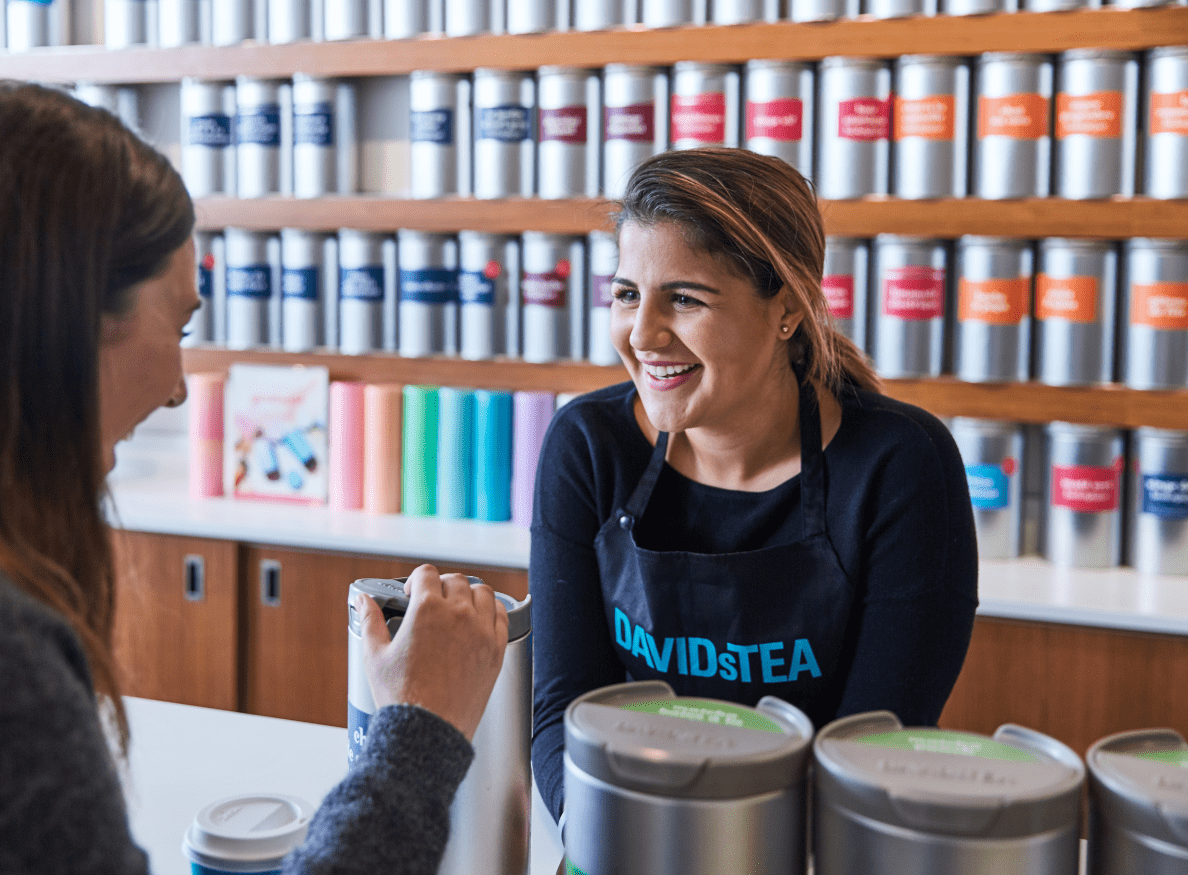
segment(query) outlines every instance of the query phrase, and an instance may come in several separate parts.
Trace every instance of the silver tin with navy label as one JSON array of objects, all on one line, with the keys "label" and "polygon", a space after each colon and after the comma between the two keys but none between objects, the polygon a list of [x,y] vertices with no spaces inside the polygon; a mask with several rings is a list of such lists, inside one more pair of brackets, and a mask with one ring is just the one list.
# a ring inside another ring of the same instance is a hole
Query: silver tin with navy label
[{"label": "silver tin with navy label", "polygon": [[1048,196],[1051,181],[1052,107],[1054,88],[1054,72],[1051,58],[1042,55],[1011,53],[985,53],[978,58],[975,69],[976,114],[972,195],[987,199],[1005,199]]},{"label": "silver tin with navy label", "polygon": [[741,126],[741,84],[739,68],[733,66],[680,60],[674,65],[672,73],[672,92],[670,108],[670,126],[673,149],[688,149],[706,146],[738,146]]},{"label": "silver tin with navy label", "polygon": [[1063,53],[1059,59],[1055,118],[1054,195],[1071,199],[1085,199],[1134,194],[1137,156],[1139,57],[1136,53],[1092,50],[1075,50]]},{"label": "silver tin with navy label", "polygon": [[1014,239],[970,236],[962,236],[957,243],[957,315],[954,349],[954,374],[961,380],[972,382],[1026,381],[1029,377],[1033,268],[1034,259],[1031,243]]},{"label": "silver tin with navy label", "polygon": [[526,361],[542,363],[565,359],[579,359],[583,357],[586,306],[584,290],[586,271],[583,238],[536,232],[524,232],[523,237],[523,269],[521,281],[522,315],[522,356]]},{"label": "silver tin with navy label", "polygon": [[537,72],[539,105],[537,159],[539,196],[543,198],[596,197],[599,192],[601,81],[597,71],[560,67],[543,67]]},{"label": "silver tin with navy label", "polygon": [[342,353],[357,354],[383,349],[384,304],[387,281],[384,259],[384,244],[388,237],[381,233],[341,228],[338,234],[339,287],[339,348]]},{"label": "silver tin with navy label", "polygon": [[182,343],[183,347],[216,342],[217,337],[215,328],[216,322],[216,284],[221,285],[219,310],[225,305],[225,287],[226,271],[222,236],[212,232],[196,232],[194,236],[196,263],[196,285],[199,297],[199,307],[193,314],[186,327],[186,335]]},{"label": "silver tin with navy label", "polygon": [[618,365],[621,360],[613,344],[611,336],[611,314],[613,305],[612,282],[617,270],[618,260],[618,248],[614,235],[601,231],[594,231],[588,236],[590,305],[589,309],[588,358],[591,363],[598,365]]},{"label": "silver tin with navy label", "polygon": [[518,354],[519,322],[520,243],[518,237],[463,230],[458,237],[460,267],[458,279],[460,354],[463,359],[482,360]]},{"label": "silver tin with navy label", "polygon": [[1113,379],[1115,335],[1115,316],[1118,304],[1118,245],[1109,241],[1049,238],[1040,242],[1035,294],[1036,379],[1050,385],[1086,385],[1109,382]]},{"label": "silver tin with navy label", "polygon": [[334,193],[348,194],[354,191],[357,173],[357,137],[355,121],[355,89],[348,83],[296,74],[293,79],[293,192],[296,197],[314,197]]},{"label": "silver tin with navy label", "polygon": [[811,180],[813,171],[814,70],[810,63],[776,60],[751,60],[746,63],[744,77],[744,117],[742,134],[746,148],[757,153],[780,158]]},{"label": "silver tin with navy label", "polygon": [[1160,575],[1188,575],[1188,432],[1140,426],[1133,434],[1132,452],[1134,481],[1131,490],[1131,515],[1130,564],[1142,573]]},{"label": "silver tin with navy label", "polygon": [[1174,240],[1133,238],[1126,241],[1124,262],[1126,331],[1122,339],[1123,380],[1128,386],[1138,389],[1180,389],[1188,386],[1188,242]]},{"label": "silver tin with navy label", "polygon": [[830,20],[841,18],[856,18],[860,13],[860,0],[789,0],[789,18],[795,22],[806,22]]},{"label": "silver tin with navy label", "polygon": [[327,308],[336,304],[336,290],[338,279],[336,239],[331,235],[297,229],[283,229],[281,233],[282,297],[282,326],[283,348],[290,352],[308,352],[327,344],[326,315]]},{"label": "silver tin with navy label", "polygon": [[535,82],[531,74],[513,71],[478,69],[474,74],[474,195],[479,198],[528,197],[534,193],[535,163],[535,147],[533,135],[535,124]]},{"label": "silver tin with navy label", "polygon": [[1053,421],[1047,427],[1047,514],[1044,535],[1044,555],[1051,562],[1060,566],[1095,568],[1115,567],[1121,563],[1123,444],[1123,434],[1119,429]]},{"label": "silver tin with navy label", "polygon": [[863,351],[867,348],[870,247],[867,240],[829,236],[826,240],[823,275],[821,283],[835,327],[848,337]]},{"label": "silver tin with navy label", "polygon": [[458,354],[458,240],[450,235],[401,229],[398,234],[399,250],[399,353],[406,357],[428,356],[439,354]]},{"label": "silver tin with navy label", "polygon": [[427,71],[414,71],[410,77],[410,126],[409,169],[412,198],[433,198],[454,194],[469,194],[471,177],[471,83],[465,76]]},{"label": "silver tin with navy label", "polygon": [[887,194],[889,190],[889,167],[891,124],[891,69],[889,64],[880,60],[831,57],[823,59],[818,68],[820,101],[818,134],[817,191],[820,197],[828,199],[856,198],[871,194]]},{"label": "silver tin with navy label", "polygon": [[237,165],[237,192],[240,197],[258,197],[282,192],[282,127],[281,84],[275,81],[257,79],[241,76],[236,81],[236,116],[234,124]]},{"label": "silver tin with navy label", "polygon": [[279,299],[279,243],[267,233],[228,228],[224,232],[226,266],[227,309],[226,314],[226,345],[232,349],[246,349],[269,344],[274,334],[279,335],[279,325],[274,325],[273,298]]},{"label": "silver tin with navy label", "polygon": [[197,197],[220,193],[234,193],[235,151],[233,140],[234,87],[221,82],[209,82],[186,78],[180,84],[180,108],[181,124],[180,139],[182,176],[191,195]]},{"label": "silver tin with navy label", "polygon": [[970,67],[965,60],[938,56],[915,55],[901,57],[894,64],[894,136],[891,161],[894,170],[892,190],[900,198],[919,199],[946,197],[963,197],[967,194]]},{"label": "silver tin with navy label", "polygon": [[943,366],[946,301],[947,248],[943,241],[884,234],[874,238],[874,305],[871,355],[878,371],[884,378],[938,376]]},{"label": "silver tin with navy label", "polygon": [[1021,554],[1024,433],[1020,424],[984,419],[953,417],[949,427],[963,460],[972,505],[977,537],[978,556],[982,559],[1008,559],[1017,557]]},{"label": "silver tin with navy label", "polygon": [[212,43],[217,46],[235,45],[255,37],[255,0],[212,0]]},{"label": "silver tin with navy label", "polygon": [[[532,678],[531,667],[531,595],[520,601],[501,593],[494,594],[508,613],[508,641],[502,665],[473,738],[474,758],[450,806],[449,837],[438,872],[442,875],[470,875],[480,872],[492,875],[524,875],[528,870],[528,840],[527,819],[532,804],[530,758]],[[348,595],[348,761],[353,767],[364,747],[369,723],[376,708],[364,670],[362,632],[353,601],[362,592],[377,600],[390,634],[395,635],[409,606],[403,590],[403,579],[362,579],[352,583]],[[470,577],[472,585],[483,581]]]},{"label": "silver tin with navy label", "polygon": [[613,64],[605,67],[603,81],[604,110],[603,125],[603,168],[602,181],[606,195],[611,198],[621,197],[625,193],[627,181],[636,167],[647,158],[664,151],[668,145],[668,73],[662,68]]},{"label": "silver tin with navy label", "polygon": [[1152,198],[1167,199],[1188,197],[1188,47],[1178,46],[1151,49],[1147,54],[1145,82],[1144,127],[1145,157],[1143,163],[1145,176],[1144,193]]}]

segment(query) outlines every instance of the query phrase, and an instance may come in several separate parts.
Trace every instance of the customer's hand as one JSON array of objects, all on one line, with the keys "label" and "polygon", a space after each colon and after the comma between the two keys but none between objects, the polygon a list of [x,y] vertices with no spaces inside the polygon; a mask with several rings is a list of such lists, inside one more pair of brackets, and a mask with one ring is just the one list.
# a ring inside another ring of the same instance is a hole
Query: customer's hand
[{"label": "customer's hand", "polygon": [[357,600],[364,649],[363,662],[377,708],[392,704],[416,704],[449,721],[471,741],[501,667],[508,631],[507,612],[488,585],[471,585],[463,574],[440,575],[432,565],[421,565],[410,575],[405,588],[410,597],[409,607],[396,635],[390,639],[381,611],[371,598],[362,594]]}]

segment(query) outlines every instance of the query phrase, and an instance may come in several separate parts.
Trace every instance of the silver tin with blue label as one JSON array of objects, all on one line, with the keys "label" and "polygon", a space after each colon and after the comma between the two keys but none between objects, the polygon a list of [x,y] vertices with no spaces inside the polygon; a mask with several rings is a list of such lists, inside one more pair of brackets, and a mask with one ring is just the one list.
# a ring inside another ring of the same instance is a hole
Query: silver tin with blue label
[{"label": "silver tin with blue label", "polygon": [[359,354],[383,349],[384,305],[387,281],[383,249],[387,234],[351,229],[340,229],[338,233],[339,288],[339,350],[347,354]]},{"label": "silver tin with blue label", "polygon": [[539,104],[537,142],[538,193],[541,198],[596,197],[599,192],[601,95],[601,81],[597,71],[562,67],[544,67],[537,71]]},{"label": "silver tin with blue label", "polygon": [[235,150],[233,139],[234,103],[235,88],[225,83],[183,78],[180,87],[180,106],[181,128],[180,132],[181,172],[187,188],[193,197],[222,193],[234,194]]},{"label": "silver tin with blue label", "polygon": [[536,87],[533,75],[522,72],[479,68],[474,74],[473,96],[474,110],[474,195],[479,198],[530,197],[535,192],[535,161]]},{"label": "silver tin with blue label", "polygon": [[526,231],[523,235],[521,291],[522,307],[522,356],[526,361],[544,363],[565,359],[582,359],[584,350],[586,297],[585,292],[586,265],[584,239],[580,237]]},{"label": "silver tin with blue label", "polygon": [[414,357],[458,353],[458,240],[450,235],[402,229],[398,234],[399,292],[399,331],[398,350],[403,357]]},{"label": "silver tin with blue label", "polygon": [[473,231],[461,231],[458,239],[460,267],[458,279],[460,354],[463,359],[484,360],[500,356],[515,356],[519,350],[519,315],[520,243],[518,237]]},{"label": "silver tin with blue label", "polygon": [[410,76],[409,107],[409,171],[412,197],[418,199],[471,193],[471,82],[463,75],[414,70]]},{"label": "silver tin with blue label", "polygon": [[1130,545],[1130,564],[1142,573],[1161,575],[1188,575],[1188,432],[1142,427],[1133,433],[1133,482],[1131,490],[1132,534]]},{"label": "silver tin with blue label", "polygon": [[239,76],[236,82],[236,115],[234,125],[237,166],[237,192],[240,197],[259,197],[282,192],[282,105],[281,82]]},{"label": "silver tin with blue label", "polygon": [[[196,263],[196,285],[199,297],[199,308],[195,310],[186,327],[186,335],[182,343],[183,347],[211,343],[221,338],[216,335],[216,297],[220,298],[218,306],[220,313],[225,305],[225,291],[226,271],[223,241],[221,235],[213,232],[196,232],[194,236]],[[216,296],[216,286],[221,286],[220,292]]]},{"label": "silver tin with blue label", "polygon": [[[439,870],[440,875],[524,875],[528,870],[528,823],[531,805],[530,749],[532,682],[531,647],[531,595],[520,601],[500,592],[495,595],[508,612],[508,642],[502,666],[473,739],[474,759],[450,806],[449,838]],[[353,765],[364,748],[368,725],[376,709],[363,666],[362,630],[352,601],[362,592],[375,599],[385,618],[389,633],[395,636],[407,610],[408,598],[403,591],[404,579],[365,579],[356,580],[348,590],[348,762]],[[471,576],[471,584],[483,582]]]},{"label": "silver tin with blue label", "polygon": [[614,305],[612,293],[612,282],[617,270],[619,254],[615,236],[605,231],[594,231],[588,236],[589,270],[589,327],[587,345],[589,362],[598,365],[611,366],[620,364],[621,360],[613,344],[611,334],[612,309]]},{"label": "silver tin with blue label", "polygon": [[1007,238],[967,236],[959,238],[957,246],[957,316],[954,343],[954,373],[959,379],[971,382],[1022,382],[1028,380],[1030,360],[1033,266],[1034,260],[1031,242]]},{"label": "silver tin with blue label", "polygon": [[279,285],[280,279],[279,242],[267,233],[227,227],[224,233],[227,305],[226,345],[233,349],[245,349],[267,345],[280,335],[279,316]]},{"label": "silver tin with blue label", "polygon": [[283,348],[290,352],[308,352],[327,345],[326,313],[335,303],[338,280],[336,239],[331,235],[298,229],[283,229],[281,233],[282,299]]},{"label": "silver tin with blue label", "polygon": [[964,464],[976,528],[979,559],[1008,559],[1018,557],[1021,553],[1024,432],[1020,424],[989,420],[954,416],[950,429]]}]

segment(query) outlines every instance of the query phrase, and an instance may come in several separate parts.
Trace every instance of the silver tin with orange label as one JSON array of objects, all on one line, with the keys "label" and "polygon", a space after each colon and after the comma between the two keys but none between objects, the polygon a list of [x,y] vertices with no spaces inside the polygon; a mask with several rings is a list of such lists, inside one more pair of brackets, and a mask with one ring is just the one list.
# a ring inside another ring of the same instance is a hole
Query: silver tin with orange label
[{"label": "silver tin with orange label", "polygon": [[398,236],[399,289],[398,346],[401,355],[414,357],[441,354],[455,355],[458,351],[458,303],[459,297],[458,240],[450,235],[410,230],[399,230]]},{"label": "silver tin with orange label", "polygon": [[874,311],[871,352],[876,368],[882,376],[890,378],[936,376],[943,370],[946,299],[947,248],[944,241],[884,234],[876,237],[874,243]]},{"label": "silver tin with orange label", "polygon": [[1014,53],[985,53],[978,58],[975,69],[976,114],[972,195],[987,199],[1004,199],[1048,196],[1050,187],[1051,167],[1052,108],[1054,81],[1053,64],[1048,56]]},{"label": "silver tin with orange label", "polygon": [[1123,445],[1122,431],[1112,428],[1052,421],[1047,427],[1048,467],[1047,492],[1047,511],[1044,555],[1049,561],[1062,566],[1094,568],[1116,567],[1121,560]]},{"label": "silver tin with orange label", "polygon": [[1086,385],[1110,382],[1113,378],[1113,370],[1118,289],[1118,254],[1116,244],[1107,241],[1050,238],[1040,241],[1035,293],[1036,380],[1051,385]]},{"label": "silver tin with orange label", "polygon": [[807,178],[812,179],[813,168],[814,72],[811,64],[793,61],[771,60],[751,60],[746,63],[744,82],[745,99],[743,136],[745,147],[751,151],[780,158],[795,168]]},{"label": "silver tin with orange label", "polygon": [[1026,381],[1029,375],[1033,250],[1030,242],[1004,238],[962,236],[957,243],[957,317],[954,348],[954,374],[961,380],[972,382]]},{"label": "silver tin with orange label", "polygon": [[1139,63],[1136,53],[1089,50],[1075,50],[1062,53],[1059,63],[1055,114],[1054,195],[1072,199],[1085,199],[1134,194],[1137,153]]},{"label": "silver tin with orange label", "polygon": [[1188,243],[1174,240],[1134,238],[1126,242],[1124,259],[1126,331],[1123,337],[1123,379],[1128,386],[1137,389],[1181,389],[1188,386]]},{"label": "silver tin with orange label", "polygon": [[611,334],[611,317],[614,304],[612,293],[612,281],[617,270],[618,260],[618,247],[614,236],[608,232],[594,231],[588,236],[590,305],[589,310],[588,357],[591,363],[599,365],[618,365],[621,360],[613,344]]},{"label": "silver tin with orange label", "polygon": [[972,505],[977,537],[979,559],[1012,559],[1021,554],[1024,433],[1020,424],[994,420],[954,417],[949,427],[963,460]]},{"label": "silver tin with orange label", "polygon": [[[1134,481],[1131,489],[1132,533],[1130,541],[1130,564],[1142,573],[1161,575],[1188,575],[1188,432],[1142,427],[1133,432],[1132,456]],[[1188,860],[1188,847],[1184,853]]]},{"label": "silver tin with orange label", "polygon": [[963,197],[967,194],[970,67],[966,61],[949,57],[916,55],[898,58],[894,72],[894,140],[892,145],[893,191],[900,198],[915,199],[946,197]]},{"label": "silver tin with orange label", "polygon": [[1188,197],[1188,47],[1177,46],[1151,49],[1147,55],[1145,85],[1145,178],[1144,193],[1153,198],[1167,199]]},{"label": "silver tin with orange label", "polygon": [[462,359],[481,360],[518,354],[519,344],[518,304],[520,275],[520,241],[517,237],[472,231],[459,232],[459,272],[458,276],[459,318],[459,348]]},{"label": "silver tin with orange label", "polygon": [[614,64],[605,67],[603,81],[603,164],[602,183],[607,197],[616,198],[623,196],[629,176],[643,160],[666,149],[668,145],[668,73],[662,68]]},{"label": "silver tin with orange label", "polygon": [[738,67],[689,61],[675,63],[672,74],[672,91],[670,120],[673,149],[689,149],[707,146],[724,146],[737,147],[739,140],[740,118],[740,76]]},{"label": "silver tin with orange label", "polygon": [[412,71],[409,84],[409,171],[412,199],[440,197],[453,194],[469,194],[471,189],[471,82],[467,76],[429,71]]},{"label": "silver tin with orange label", "polygon": [[474,195],[479,198],[528,197],[534,193],[535,171],[535,149],[534,136],[536,101],[535,80],[531,74],[514,71],[479,69],[474,72]]},{"label": "silver tin with orange label", "polygon": [[522,306],[522,356],[526,361],[542,363],[565,359],[582,359],[584,350],[586,300],[584,292],[586,272],[584,238],[536,232],[524,232],[523,237],[521,292]]},{"label": "silver tin with orange label", "polygon": [[819,66],[820,121],[818,130],[817,191],[820,197],[827,199],[843,199],[888,193],[891,125],[891,69],[889,64],[878,60],[828,57]]},{"label": "silver tin with orange label", "polygon": [[541,198],[596,197],[599,191],[601,96],[601,81],[596,71],[561,67],[543,67],[538,70],[537,90],[539,102],[537,145],[538,193]]},{"label": "silver tin with orange label", "polygon": [[867,349],[869,273],[870,245],[867,240],[829,236],[826,240],[822,286],[835,326],[861,349]]}]

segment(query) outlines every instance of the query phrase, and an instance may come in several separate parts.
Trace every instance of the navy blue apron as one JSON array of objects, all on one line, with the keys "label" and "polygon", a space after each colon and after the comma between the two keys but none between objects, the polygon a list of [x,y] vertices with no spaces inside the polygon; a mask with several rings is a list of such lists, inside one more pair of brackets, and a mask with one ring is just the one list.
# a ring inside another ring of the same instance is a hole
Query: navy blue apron
[{"label": "navy blue apron", "polygon": [[665,460],[668,434],[660,432],[648,467],[624,508],[618,509],[600,530],[595,541],[607,622],[614,636],[615,649],[631,680],[658,679],[668,682],[679,695],[717,698],[753,706],[763,695],[775,695],[803,709],[818,727],[836,715],[848,667],[845,653],[852,650],[850,621],[855,594],[827,537],[825,522],[825,484],[819,411],[812,385],[798,372],[801,449],[800,495],[803,524],[801,541],[751,551],[720,554],[649,551],[635,544],[633,525],[644,514]]}]

